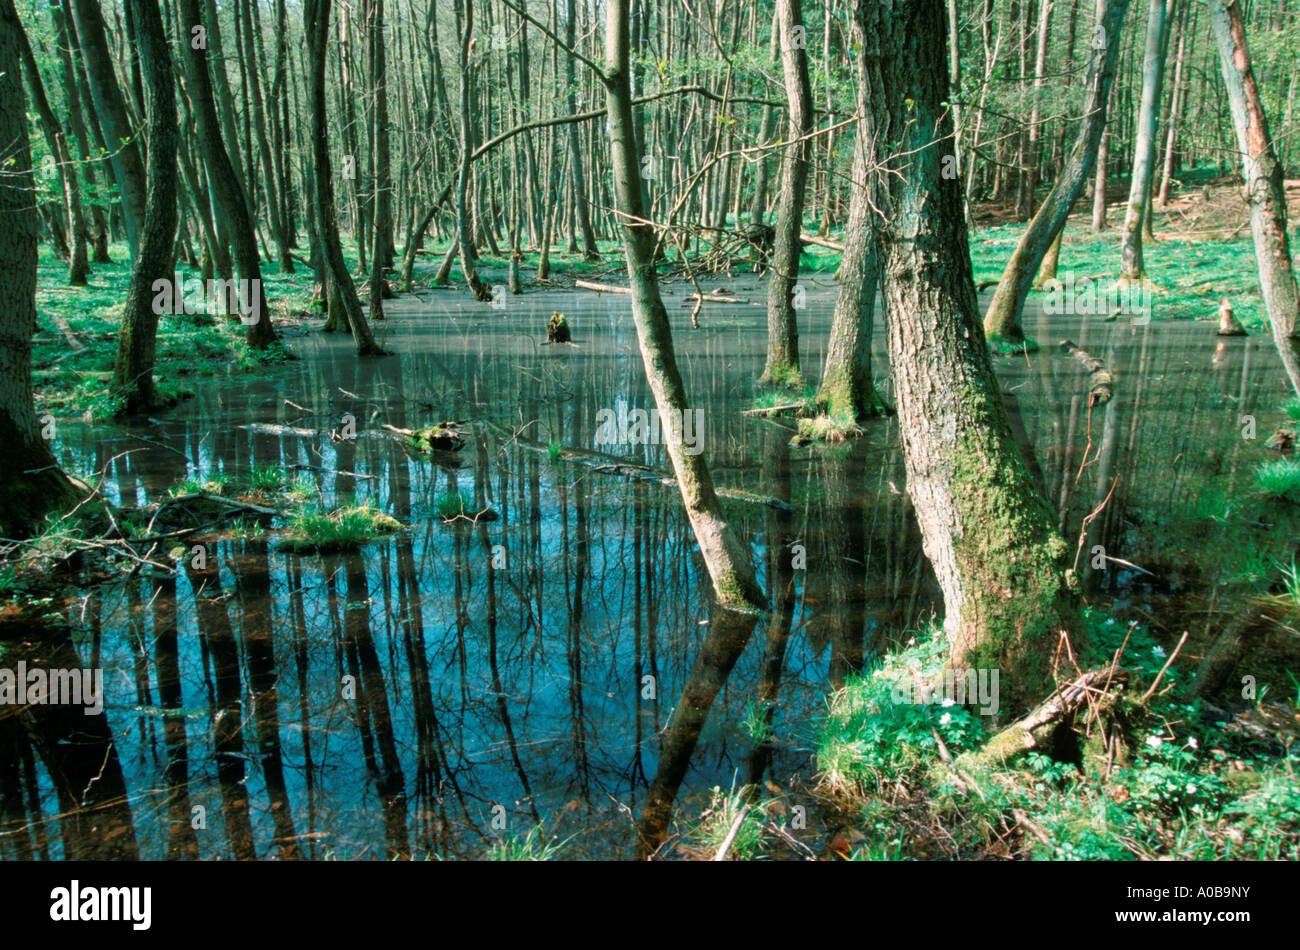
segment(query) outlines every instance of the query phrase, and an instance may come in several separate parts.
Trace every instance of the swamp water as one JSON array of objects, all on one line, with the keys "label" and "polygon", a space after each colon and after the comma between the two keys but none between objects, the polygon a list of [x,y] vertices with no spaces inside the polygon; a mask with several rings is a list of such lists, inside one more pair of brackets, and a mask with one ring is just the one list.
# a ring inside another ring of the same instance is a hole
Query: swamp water
[{"label": "swamp water", "polygon": [[[668,298],[680,367],[703,426],[698,435],[718,488],[779,499],[780,506],[733,496],[723,506],[751,550],[774,609],[753,625],[714,615],[704,569],[672,483],[547,452],[552,443],[667,470],[662,445],[600,444],[598,419],[627,406],[651,409],[626,297],[555,291],[510,298],[504,311],[469,302],[459,288],[391,301],[377,335],[394,357],[358,361],[345,338],[315,334],[288,340],[300,359],[268,373],[204,381],[193,399],[134,427],[61,423],[57,450],[70,471],[104,471],[108,496],[126,506],[155,503],[182,480],[276,468],[310,480],[323,508],[369,502],[410,528],[348,554],[290,554],[256,526],[204,533],[206,564],[169,573],[150,566],[87,586],[59,609],[72,638],[40,647],[28,662],[104,668],[104,715],[48,708],[28,730],[0,718],[0,855],[9,858],[479,858],[527,839],[560,840],[562,857],[633,857],[638,820],[662,827],[670,811],[689,827],[710,804],[710,790],[763,781],[808,804],[808,827],[791,833],[816,853],[827,831],[806,786],[825,694],[871,657],[926,626],[939,605],[906,496],[896,421],[872,421],[864,438],[823,447],[790,446],[791,429],[745,414],[764,358],[763,308],[709,304],[693,332],[679,283]],[[1208,484],[1229,492],[1248,487],[1287,385],[1266,335],[1219,341],[1208,323],[1117,323],[1034,313],[1025,327],[1042,352],[994,358],[1010,408],[1095,604],[1152,616],[1202,576],[1215,551],[1188,551],[1141,572],[1115,562],[1093,571],[1094,550],[1139,564],[1162,513],[1193,502]],[[451,458],[414,460],[378,427],[415,428],[448,419],[467,420],[468,444]],[[828,333],[834,286],[821,284],[800,315],[804,364],[816,378]],[[1054,344],[1068,336],[1115,373],[1115,399],[1089,411],[1086,371]],[[567,314],[577,346],[539,346],[551,310]],[[497,517],[444,522],[438,513],[458,494]],[[876,327],[877,378],[886,391],[883,328]],[[356,420],[356,439],[329,439],[347,414]],[[1258,440],[1243,439],[1241,416],[1259,417]],[[741,280],[733,292],[759,303],[762,289]],[[1080,524],[1110,496],[1081,536]]]}]

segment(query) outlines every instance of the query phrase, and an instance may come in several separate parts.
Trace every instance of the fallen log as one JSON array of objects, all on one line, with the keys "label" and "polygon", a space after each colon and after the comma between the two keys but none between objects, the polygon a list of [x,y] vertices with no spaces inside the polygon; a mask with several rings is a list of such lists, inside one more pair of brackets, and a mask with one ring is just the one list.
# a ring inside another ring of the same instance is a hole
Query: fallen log
[{"label": "fallen log", "polygon": [[1113,396],[1113,377],[1104,367],[1102,361],[1094,357],[1079,347],[1072,340],[1061,340],[1060,349],[1076,358],[1090,372],[1089,393],[1089,408],[1106,404]]},{"label": "fallen log", "polygon": [[732,304],[745,304],[749,302],[748,300],[735,297],[708,293],[701,294],[691,294],[686,296],[683,302],[688,303],[700,300],[707,302],[714,302]]},{"label": "fallen log", "polygon": [[844,249],[844,245],[833,242],[826,239],[811,235],[800,234],[800,242],[804,244],[812,244],[843,253]]},{"label": "fallen log", "polygon": [[630,294],[630,289],[628,288],[588,281],[582,279],[578,279],[574,281],[576,287],[603,293],[607,293]]},{"label": "fallen log", "polygon": [[1111,704],[1128,683],[1129,672],[1122,668],[1105,667],[1088,671],[1057,689],[1037,707],[1010,726],[995,735],[979,749],[962,755],[955,763],[958,770],[999,765],[1022,753],[1038,748],[1050,747],[1055,731],[1085,707],[1098,711]]}]

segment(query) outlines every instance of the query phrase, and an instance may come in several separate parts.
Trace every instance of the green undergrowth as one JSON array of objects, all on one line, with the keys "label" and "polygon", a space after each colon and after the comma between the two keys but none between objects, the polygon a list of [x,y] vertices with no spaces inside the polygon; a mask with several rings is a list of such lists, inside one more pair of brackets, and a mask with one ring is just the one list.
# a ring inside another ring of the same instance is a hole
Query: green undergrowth
[{"label": "green undergrowth", "polygon": [[[1231,240],[1170,239],[1144,245],[1144,261],[1148,276],[1160,289],[1152,295],[1152,322],[1183,320],[1216,321],[1220,298],[1227,297],[1232,302],[1235,316],[1248,330],[1265,328],[1265,311],[1260,293],[1254,245],[1248,231]],[[1064,280],[1068,271],[1073,273],[1076,281],[1087,278],[1095,282],[1098,294],[1116,284],[1120,276],[1117,232],[1112,229],[1100,235],[1079,231],[1073,219],[1063,241],[1056,277]],[[971,238],[971,255],[976,284],[999,279],[1026,226],[1015,224],[980,228]],[[1047,300],[1047,290],[1030,291],[1027,307]],[[1018,343],[1011,351],[1021,352]]]},{"label": "green undergrowth", "polygon": [[[91,419],[106,419],[119,412],[121,404],[111,387],[118,333],[130,278],[129,254],[124,244],[111,246],[112,264],[95,264],[87,287],[69,287],[66,281],[66,264],[54,257],[47,246],[41,245],[38,262],[37,329],[33,339],[33,382],[38,413],[48,412],[58,416],[83,415]],[[244,343],[244,329],[237,319],[202,314],[161,316],[158,324],[156,376],[160,392],[167,403],[192,394],[191,383],[197,379],[249,371],[282,362],[291,356],[284,344],[258,352]],[[292,276],[269,272],[273,265],[262,273],[273,322],[304,312],[311,292],[312,272],[303,265]],[[179,266],[182,280],[198,277],[198,272]]]},{"label": "green undergrowth", "polygon": [[[230,536],[246,537],[275,534],[280,549],[292,553],[333,553],[357,550],[370,541],[385,537],[404,529],[401,522],[368,503],[324,509],[316,483],[304,474],[295,476],[276,467],[261,467],[236,475],[223,472],[185,478],[172,490],[171,497],[179,512],[166,508],[169,525],[181,519],[190,525],[220,523],[221,531]],[[128,524],[153,517],[147,510],[131,514]],[[221,498],[243,505],[257,505],[258,509],[226,506]]]},{"label": "green undergrowth", "polygon": [[[999,766],[965,773],[944,763],[981,746],[990,731],[972,710],[955,705],[914,705],[894,700],[900,683],[938,673],[947,650],[942,636],[932,631],[884,658],[831,697],[816,745],[817,770],[823,798],[846,815],[856,830],[853,858],[1014,857],[1024,859],[1295,859],[1300,857],[1300,788],[1294,776],[1300,745],[1285,735],[1272,742],[1205,715],[1205,709],[1182,698],[1194,670],[1173,666],[1163,675],[1162,691],[1145,704],[1121,699],[1127,750],[1108,764],[1088,755],[1077,761],[1038,748]],[[1130,694],[1152,682],[1166,662],[1165,652],[1149,633],[1089,614],[1098,660],[1125,643],[1121,663],[1137,680]]]}]

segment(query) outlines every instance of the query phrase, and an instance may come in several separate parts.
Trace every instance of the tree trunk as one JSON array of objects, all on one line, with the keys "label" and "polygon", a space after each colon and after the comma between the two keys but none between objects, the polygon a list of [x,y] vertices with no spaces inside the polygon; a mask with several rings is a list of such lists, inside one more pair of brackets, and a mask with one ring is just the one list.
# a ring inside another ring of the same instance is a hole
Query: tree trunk
[{"label": "tree trunk", "polygon": [[179,136],[172,65],[160,12],[155,0],[149,0],[136,7],[140,54],[147,92],[148,129],[147,146],[148,171],[146,199],[139,252],[135,258],[119,335],[113,383],[124,399],[123,412],[133,414],[148,411],[161,402],[153,377],[158,316],[154,307],[156,281],[173,281],[173,256],[178,220],[177,202],[178,192],[177,152]]},{"label": "tree trunk", "polygon": [[838,274],[838,288],[825,367],[817,398],[832,418],[855,420],[886,412],[886,406],[874,387],[871,354],[874,306],[879,275],[875,236],[871,228],[868,189],[868,125],[861,119],[868,114],[866,44],[861,32],[861,24],[855,19],[852,28],[852,42],[858,49],[856,60],[858,79],[857,102],[859,124],[854,137],[854,156],[850,182],[851,194],[844,248]]},{"label": "tree trunk", "polygon": [[[473,42],[473,0],[457,0],[461,69],[459,106],[460,158],[456,198],[457,222],[457,239],[463,275],[467,285],[476,300],[489,301],[492,293],[478,276],[475,269],[475,253],[467,197],[472,167],[473,138],[471,116],[472,73],[470,59],[470,48]],[[463,3],[463,19],[458,13]]]},{"label": "tree trunk", "polygon": [[[206,43],[198,48],[192,40],[179,45],[195,113],[199,142],[217,205],[231,232],[236,267],[247,291],[242,300],[241,314],[248,312],[246,338],[250,346],[263,348],[276,340],[261,276],[259,255],[253,219],[235,167],[222,135],[208,62],[208,49]],[[188,37],[195,26],[204,25],[212,36],[211,25],[203,20],[198,0],[179,0],[183,32]],[[238,141],[229,143],[237,149]]]},{"label": "tree trunk", "polygon": [[942,0],[856,0],[868,61],[871,167],[898,170],[872,176],[884,294],[889,313],[889,344],[909,493],[916,512],[925,550],[944,595],[946,629],[953,667],[999,667],[1007,674],[1002,707],[1013,714],[1048,692],[1051,661],[1061,631],[1079,632],[1078,603],[1066,580],[1067,548],[1014,440],[979,322],[959,180],[942,177],[942,159],[952,148],[952,126],[943,104],[948,98]]},{"label": "tree trunk", "polygon": [[782,63],[788,102],[787,142],[782,161],[782,181],[767,302],[768,346],[762,381],[768,384],[796,387],[802,384],[798,348],[798,332],[792,295],[797,280],[801,247],[800,235],[811,144],[806,137],[812,130],[811,91],[802,25],[801,0],[777,0],[777,27],[780,32]]},{"label": "tree trunk", "polygon": [[385,352],[376,343],[360,306],[354,281],[346,266],[338,231],[329,148],[326,110],[325,73],[331,0],[304,0],[304,20],[308,42],[310,89],[311,138],[317,227],[330,274],[341,301],[359,356],[381,355]]},{"label": "tree trunk", "polygon": [[1272,335],[1293,389],[1300,395],[1300,359],[1297,355],[1297,341],[1300,336],[1300,298],[1287,229],[1287,208],[1282,167],[1276,154],[1249,55],[1240,6],[1235,1],[1209,0],[1209,7],[1237,141],[1241,154],[1245,192],[1251,208],[1251,222],[1262,291]]},{"label": "tree trunk", "polygon": [[68,0],[72,14],[85,67],[95,115],[107,146],[111,165],[121,198],[122,213],[132,258],[138,251],[145,210],[146,188],[145,169],[131,124],[125,100],[117,83],[112,57],[109,50],[103,17],[97,0]]},{"label": "tree trunk", "polygon": [[1150,198],[1155,153],[1156,129],[1164,67],[1164,57],[1168,24],[1166,0],[1149,0],[1149,5],[1141,97],[1135,139],[1128,205],[1122,232],[1120,261],[1121,283],[1144,280],[1146,276],[1144,267],[1142,233],[1146,211]]},{"label": "tree trunk", "polygon": [[89,273],[89,267],[85,225],[75,167],[72,163],[65,136],[47,97],[42,79],[26,33],[20,28],[18,35],[23,63],[32,96],[49,149],[57,165],[70,234],[68,284],[75,286],[86,286]]},{"label": "tree trunk", "polygon": [[[668,315],[661,298],[653,261],[655,238],[652,226],[642,223],[645,217],[640,184],[640,158],[635,143],[630,84],[628,0],[607,0],[605,83],[607,95],[614,187],[626,255],[634,318],[646,376],[662,419],[681,418],[690,408],[677,365]],[[766,601],[754,575],[747,548],[723,518],[707,464],[702,453],[688,454],[680,438],[668,437],[667,446],[684,505],[720,604],[762,608]]]},{"label": "tree trunk", "polygon": [[6,450],[0,454],[0,494],[5,499],[0,509],[0,534],[7,538],[25,538],[35,530],[45,514],[71,499],[74,490],[58,467],[48,442],[43,437],[33,404],[31,354],[31,339],[36,327],[35,293],[37,284],[38,222],[33,202],[34,184],[20,71],[21,26],[12,0],[0,0],[0,161],[6,168],[0,176],[0,219],[6,223],[0,230],[0,435]]},{"label": "tree trunk", "polygon": [[1064,227],[1071,208],[1084,189],[1091,174],[1106,123],[1106,110],[1120,39],[1120,29],[1129,0],[1102,0],[1104,7],[1101,21],[1100,46],[1094,42],[1089,61],[1083,115],[1073,148],[1056,182],[1018,243],[1006,267],[984,318],[984,330],[988,338],[1025,344],[1020,317],[1031,286],[1046,253]]}]

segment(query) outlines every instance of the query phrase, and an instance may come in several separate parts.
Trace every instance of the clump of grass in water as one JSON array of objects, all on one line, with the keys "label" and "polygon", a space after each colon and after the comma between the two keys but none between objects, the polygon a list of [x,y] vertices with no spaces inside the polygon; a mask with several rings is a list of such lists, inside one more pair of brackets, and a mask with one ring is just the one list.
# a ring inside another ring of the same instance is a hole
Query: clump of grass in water
[{"label": "clump of grass in water", "polygon": [[323,512],[315,509],[302,512],[290,521],[280,547],[289,551],[327,553],[357,550],[367,542],[399,531],[404,526],[394,518],[368,505],[341,508],[331,512]]},{"label": "clump of grass in water", "polygon": [[798,439],[822,442],[840,442],[861,434],[865,431],[852,419],[836,416],[822,412],[810,418],[802,418],[798,420]]},{"label": "clump of grass in water", "polygon": [[1284,403],[1281,408],[1286,413],[1288,417],[1294,421],[1300,421],[1300,398],[1293,397]]},{"label": "clump of grass in water", "polygon": [[202,494],[223,495],[232,482],[232,478],[228,474],[220,472],[212,475],[205,479],[195,476],[189,476],[179,483],[173,491],[174,496],[179,496],[193,494]]},{"label": "clump of grass in water", "polygon": [[512,836],[504,838],[494,843],[488,850],[486,859],[496,861],[546,861],[558,859],[562,848],[571,839],[542,841],[539,826],[534,826],[524,837]]},{"label": "clump of grass in water", "polygon": [[284,486],[287,476],[283,470],[272,467],[259,467],[252,470],[247,479],[247,483],[256,492],[277,492]]},{"label": "clump of grass in water", "polygon": [[754,409],[770,409],[775,407],[796,404],[794,411],[801,413],[810,414],[818,408],[816,404],[816,387],[810,386],[796,389],[784,386],[775,386],[762,389],[756,393],[750,407]]},{"label": "clump of grass in water", "polygon": [[448,491],[439,494],[435,500],[434,507],[440,518],[445,521],[450,521],[460,517],[467,517],[471,514],[472,504],[468,496],[461,492],[454,492]]},{"label": "clump of grass in water", "polygon": [[1256,472],[1256,485],[1259,491],[1272,498],[1300,503],[1300,459],[1290,459],[1282,458],[1269,461],[1260,465]]},{"label": "clump of grass in water", "polygon": [[703,846],[709,850],[711,855],[716,855],[730,835],[732,837],[725,857],[741,860],[747,860],[756,857],[764,841],[765,804],[753,802],[745,788],[737,790],[734,786],[726,793],[719,787],[712,788],[710,804],[701,817],[701,823],[697,830],[697,836]]}]

